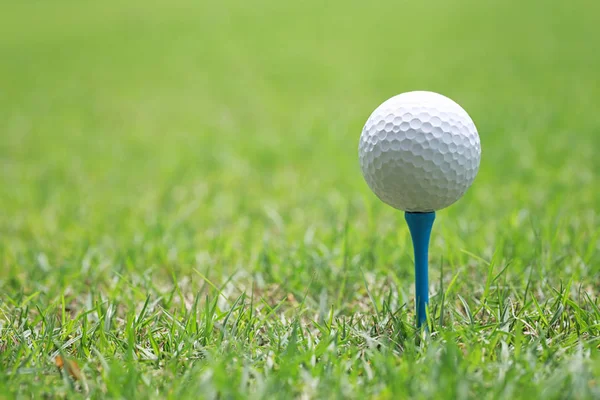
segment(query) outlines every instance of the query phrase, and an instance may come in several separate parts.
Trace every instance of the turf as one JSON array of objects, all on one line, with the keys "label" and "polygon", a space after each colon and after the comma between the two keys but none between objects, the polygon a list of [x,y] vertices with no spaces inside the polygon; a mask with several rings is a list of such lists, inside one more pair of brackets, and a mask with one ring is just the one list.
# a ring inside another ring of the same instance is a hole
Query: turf
[{"label": "turf", "polygon": [[[367,2],[334,0],[293,2],[258,1],[46,2],[28,0],[3,4],[0,14],[0,393],[7,398],[372,398],[579,399],[600,398],[600,307],[597,295],[600,283],[600,149],[598,5],[591,2],[528,1],[516,3],[483,1]],[[357,162],[358,137],[368,114],[384,99],[415,88],[442,92],[465,106],[478,126],[483,150],[480,174],[465,198],[437,215],[431,249],[429,335],[419,334],[414,325],[414,296],[411,245],[402,214],[380,203],[364,184]]]}]

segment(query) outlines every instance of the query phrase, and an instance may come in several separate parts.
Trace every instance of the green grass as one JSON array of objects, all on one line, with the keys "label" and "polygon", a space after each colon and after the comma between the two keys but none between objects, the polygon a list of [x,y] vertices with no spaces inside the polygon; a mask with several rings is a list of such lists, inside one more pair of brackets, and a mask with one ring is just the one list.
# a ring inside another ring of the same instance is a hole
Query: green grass
[{"label": "green grass", "polygon": [[[597,295],[600,282],[600,150],[598,6],[592,2],[391,1],[374,5],[361,1],[225,1],[80,2],[29,0],[4,4],[0,13],[0,393],[7,398],[366,398],[583,399],[600,398],[600,306]],[[369,113],[387,97],[414,89],[440,91],[464,105],[478,126],[483,150],[480,174],[463,200],[438,214],[431,245],[430,336],[420,336],[414,328],[414,299],[411,242],[402,214],[380,203],[364,184],[357,161],[358,136]],[[55,368],[56,354],[78,362],[83,378],[76,380]]]}]

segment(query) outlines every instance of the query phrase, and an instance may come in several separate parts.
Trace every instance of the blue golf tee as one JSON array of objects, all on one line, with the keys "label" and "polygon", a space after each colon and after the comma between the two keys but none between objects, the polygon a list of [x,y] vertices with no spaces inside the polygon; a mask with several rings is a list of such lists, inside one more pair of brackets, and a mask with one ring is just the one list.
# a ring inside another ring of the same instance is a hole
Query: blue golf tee
[{"label": "blue golf tee", "polygon": [[428,284],[428,252],[431,232],[435,217],[435,212],[415,213],[417,212],[406,212],[405,216],[411,235],[413,244],[415,268],[415,284],[416,304],[417,326],[420,327],[427,321],[426,310],[429,301]]}]

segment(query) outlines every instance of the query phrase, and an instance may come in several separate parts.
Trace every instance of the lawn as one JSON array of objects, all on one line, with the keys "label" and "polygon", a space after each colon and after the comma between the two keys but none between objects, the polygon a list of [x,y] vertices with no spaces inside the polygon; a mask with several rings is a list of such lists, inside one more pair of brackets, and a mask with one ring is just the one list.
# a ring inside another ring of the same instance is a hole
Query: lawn
[{"label": "lawn", "polygon": [[[1,5],[0,19],[0,398],[186,398],[515,399],[600,399],[600,220],[599,5],[588,1],[383,1],[205,1],[179,0],[89,2],[24,0]],[[459,102],[476,122],[483,147],[479,175],[464,199],[437,214],[431,243],[429,333],[415,329],[412,247],[403,214],[384,205],[369,191],[358,166],[357,144],[363,124],[376,105],[398,93],[416,89],[440,92]]]}]

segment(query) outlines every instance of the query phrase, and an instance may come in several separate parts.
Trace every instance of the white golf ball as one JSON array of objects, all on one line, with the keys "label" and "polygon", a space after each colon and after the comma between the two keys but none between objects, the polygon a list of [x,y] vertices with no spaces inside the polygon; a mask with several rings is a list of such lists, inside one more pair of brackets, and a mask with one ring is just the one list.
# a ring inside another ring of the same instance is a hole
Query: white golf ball
[{"label": "white golf ball", "polygon": [[475,125],[465,110],[451,99],[437,93],[422,91],[415,91],[401,94],[391,98],[379,106],[368,119],[362,131],[359,144],[359,156],[362,172],[369,187],[382,201],[397,209],[412,212],[428,212],[442,209],[456,202],[470,187],[479,169],[481,153],[480,140]]}]

